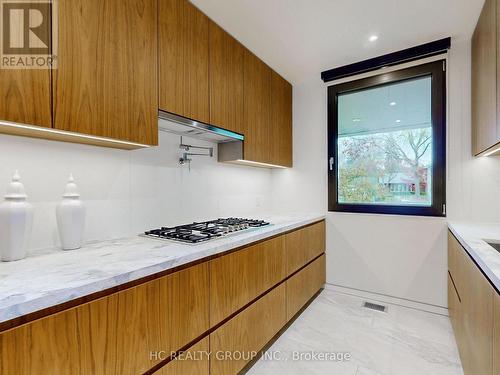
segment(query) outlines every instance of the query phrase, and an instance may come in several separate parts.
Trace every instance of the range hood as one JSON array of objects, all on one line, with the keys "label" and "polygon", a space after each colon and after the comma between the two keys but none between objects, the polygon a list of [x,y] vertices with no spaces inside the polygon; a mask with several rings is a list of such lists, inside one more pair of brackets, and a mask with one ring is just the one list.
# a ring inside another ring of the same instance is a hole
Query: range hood
[{"label": "range hood", "polygon": [[245,137],[241,134],[230,131],[180,116],[160,110],[158,115],[159,119],[159,130],[162,131],[193,138],[216,143],[224,143],[233,142],[242,143]]}]

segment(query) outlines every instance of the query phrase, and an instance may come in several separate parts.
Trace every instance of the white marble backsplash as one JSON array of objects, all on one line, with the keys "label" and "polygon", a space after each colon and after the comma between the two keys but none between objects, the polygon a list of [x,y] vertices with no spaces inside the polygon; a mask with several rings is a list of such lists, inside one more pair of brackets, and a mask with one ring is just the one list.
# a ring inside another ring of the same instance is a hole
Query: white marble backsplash
[{"label": "white marble backsplash", "polygon": [[76,251],[63,251],[56,249],[48,249],[36,252],[24,260],[8,263],[0,263],[0,323],[14,319],[24,315],[63,303],[157,273],[164,271],[278,234],[323,219],[324,215],[315,214],[299,216],[263,217],[273,225],[253,229],[218,239],[194,245],[185,244],[136,236],[127,238],[90,243]]}]

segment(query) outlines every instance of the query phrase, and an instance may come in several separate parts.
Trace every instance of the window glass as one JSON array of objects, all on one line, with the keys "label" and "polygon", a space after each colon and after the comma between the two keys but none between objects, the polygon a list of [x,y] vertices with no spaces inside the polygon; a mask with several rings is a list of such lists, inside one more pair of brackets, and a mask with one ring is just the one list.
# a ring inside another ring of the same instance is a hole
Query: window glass
[{"label": "window glass", "polygon": [[338,204],[365,204],[431,207],[433,202],[432,192],[433,172],[431,89],[432,79],[430,75],[419,78],[341,94],[338,95],[338,129],[337,146],[338,154],[337,171],[338,179],[337,184]]}]

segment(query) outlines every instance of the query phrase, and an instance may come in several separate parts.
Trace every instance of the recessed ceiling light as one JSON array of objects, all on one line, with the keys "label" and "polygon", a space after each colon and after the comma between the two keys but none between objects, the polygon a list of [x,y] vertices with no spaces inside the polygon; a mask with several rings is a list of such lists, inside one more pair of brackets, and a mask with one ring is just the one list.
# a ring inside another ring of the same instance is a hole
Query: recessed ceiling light
[{"label": "recessed ceiling light", "polygon": [[376,42],[374,41],[378,40],[378,36],[376,35],[372,35],[369,37],[369,41],[372,42]]},{"label": "recessed ceiling light", "polygon": [[391,106],[396,106],[397,103],[393,101],[388,104]]},{"label": "recessed ceiling light", "polygon": [[401,120],[397,119],[399,120],[394,121],[397,123],[401,123]]},{"label": "recessed ceiling light", "polygon": [[352,121],[355,122],[361,122],[361,119],[359,118],[353,118]]}]

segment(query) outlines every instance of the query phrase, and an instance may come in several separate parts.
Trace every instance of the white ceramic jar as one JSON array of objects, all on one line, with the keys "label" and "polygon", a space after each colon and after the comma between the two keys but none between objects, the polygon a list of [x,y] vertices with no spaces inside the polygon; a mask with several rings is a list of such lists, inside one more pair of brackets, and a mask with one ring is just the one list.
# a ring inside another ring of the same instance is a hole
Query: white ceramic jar
[{"label": "white ceramic jar", "polygon": [[85,205],[80,199],[80,195],[76,184],[72,175],[70,175],[62,201],[56,206],[56,214],[60,238],[62,250],[73,250],[81,247],[85,222]]},{"label": "white ceramic jar", "polygon": [[0,256],[3,261],[13,261],[25,258],[27,245],[28,240],[31,234],[33,218],[33,208],[27,201],[27,196],[18,171],[13,174],[12,180],[7,189],[4,202],[0,206]]}]

